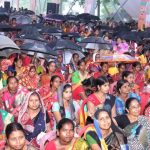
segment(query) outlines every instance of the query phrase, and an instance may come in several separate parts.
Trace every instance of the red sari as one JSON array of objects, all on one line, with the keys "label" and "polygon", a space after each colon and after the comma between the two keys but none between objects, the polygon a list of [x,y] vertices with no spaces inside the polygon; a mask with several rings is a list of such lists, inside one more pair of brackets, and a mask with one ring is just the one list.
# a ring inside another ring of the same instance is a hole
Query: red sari
[{"label": "red sari", "polygon": [[136,83],[139,87],[139,90],[142,91],[143,91],[144,85],[144,73],[142,72],[136,72],[135,77],[135,85]]},{"label": "red sari", "polygon": [[73,96],[73,99],[76,101],[80,101],[81,99],[80,94],[83,93],[84,93],[84,89],[83,89],[82,85],[78,84],[75,84],[72,86],[73,90],[73,94],[72,92]]}]

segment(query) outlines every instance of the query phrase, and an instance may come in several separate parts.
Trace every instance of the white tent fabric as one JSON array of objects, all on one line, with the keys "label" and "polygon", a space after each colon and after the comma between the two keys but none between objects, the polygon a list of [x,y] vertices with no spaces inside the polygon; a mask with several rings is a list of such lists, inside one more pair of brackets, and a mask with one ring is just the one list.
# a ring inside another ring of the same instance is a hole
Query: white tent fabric
[{"label": "white tent fabric", "polygon": [[121,5],[125,4],[124,5],[123,7],[126,11],[133,19],[138,20],[138,18],[140,7],[141,0],[119,0],[120,5]]},{"label": "white tent fabric", "polygon": [[5,36],[1,35],[0,36],[0,49],[9,48],[20,49],[11,39]]}]

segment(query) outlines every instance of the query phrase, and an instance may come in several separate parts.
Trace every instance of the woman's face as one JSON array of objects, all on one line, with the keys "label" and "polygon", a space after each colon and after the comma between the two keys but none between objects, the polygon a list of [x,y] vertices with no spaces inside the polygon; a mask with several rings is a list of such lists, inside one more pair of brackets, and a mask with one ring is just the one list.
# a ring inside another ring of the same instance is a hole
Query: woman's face
[{"label": "woman's face", "polygon": [[140,115],[141,107],[138,101],[136,99],[132,101],[129,106],[129,109],[127,110],[130,115],[138,117]]},{"label": "woman's face", "polygon": [[86,70],[86,66],[85,62],[82,62],[79,66],[79,70],[81,71],[85,71]]},{"label": "woman's face", "polygon": [[49,72],[55,72],[56,68],[56,64],[55,63],[51,63],[49,66]]},{"label": "woman's face", "polygon": [[61,128],[59,132],[58,130],[58,134],[59,138],[64,146],[65,145],[66,145],[70,143],[74,137],[74,130],[72,124],[68,123],[66,124],[64,124],[62,128]]},{"label": "woman's face", "polygon": [[34,77],[36,73],[36,70],[34,68],[29,71],[29,75],[30,77]]},{"label": "woman's face", "polygon": [[100,112],[98,117],[99,127],[103,130],[109,130],[111,127],[111,119],[108,113],[104,111]]},{"label": "woman's face", "polygon": [[102,67],[102,71],[105,73],[108,73],[108,64],[104,64]]},{"label": "woman's face", "polygon": [[67,100],[68,102],[72,97],[72,91],[71,87],[67,88],[63,93],[63,99]]},{"label": "woman's face", "polygon": [[141,65],[137,65],[135,68],[135,72],[136,70],[137,72],[141,70]]},{"label": "woman's face", "polygon": [[125,80],[126,80],[130,83],[128,84],[133,84],[134,82],[134,75],[133,74],[129,74],[126,78],[125,76]]},{"label": "woman's face", "polygon": [[106,83],[100,87],[97,88],[103,93],[106,94],[109,92],[109,87],[110,89],[109,83]]},{"label": "woman's face", "polygon": [[18,87],[18,83],[16,79],[14,78],[13,78],[9,80],[8,87],[9,90],[15,93],[17,91]]},{"label": "woman's face", "polygon": [[57,89],[58,89],[61,83],[61,79],[57,77],[57,79],[56,77],[52,83],[52,87],[56,88]]},{"label": "woman's face", "polygon": [[16,62],[16,66],[19,68],[21,68],[23,63],[22,64],[22,60],[20,59]]},{"label": "woman's face", "polygon": [[126,84],[125,82],[122,86],[119,91],[121,92],[119,93],[125,94],[129,94],[131,89],[129,83],[127,82]]},{"label": "woman's face", "polygon": [[119,69],[119,73],[123,73],[126,69],[127,68],[123,65],[121,65]]},{"label": "woman's face", "polygon": [[19,130],[15,131],[14,131],[10,134],[8,139],[7,142],[10,148],[10,149],[17,150],[22,150],[24,148],[26,141],[25,136],[23,132]]},{"label": "woman's face", "polygon": [[29,99],[28,105],[29,109],[33,110],[37,110],[40,106],[40,101],[38,96],[36,95],[31,95]]}]

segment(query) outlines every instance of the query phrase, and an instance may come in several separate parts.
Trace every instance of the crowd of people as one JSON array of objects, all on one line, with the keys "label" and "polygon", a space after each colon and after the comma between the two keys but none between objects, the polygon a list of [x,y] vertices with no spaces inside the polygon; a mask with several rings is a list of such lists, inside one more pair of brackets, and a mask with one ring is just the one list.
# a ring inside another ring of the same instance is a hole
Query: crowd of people
[{"label": "crowd of people", "polygon": [[[111,53],[116,53],[130,55],[137,58],[137,62],[130,63],[126,62],[93,62],[94,49],[88,48],[84,55],[82,59],[78,53],[73,53],[70,63],[64,64],[63,60],[64,54],[58,54],[56,58],[50,61],[23,53],[19,54],[13,54],[7,58],[1,58],[0,69],[0,143],[1,149],[10,150],[37,150],[35,149],[48,150],[50,149],[57,150],[63,149],[68,150],[85,150],[89,149],[94,150],[146,150],[150,149],[150,51],[148,47],[145,47],[145,40],[138,42],[132,40],[128,41],[120,36],[114,38],[109,31],[102,32],[102,21],[97,21],[88,23],[78,22],[68,22],[47,21],[43,22],[43,27],[57,27],[67,34],[78,33],[81,37],[68,36],[69,40],[77,44],[80,40],[91,36],[96,38],[101,37],[110,44],[112,45]],[[3,33],[13,40],[19,46],[23,44],[23,40],[17,38],[17,31]],[[44,33],[43,38],[50,43],[57,37]],[[13,28],[18,25],[14,17],[10,22],[2,21],[1,24],[10,24]],[[107,24],[109,28],[116,28],[118,24],[110,21]],[[124,25],[130,27],[130,31],[136,28],[136,23],[133,25]],[[32,24],[36,24],[35,19]],[[12,62],[8,65],[8,61]]]}]

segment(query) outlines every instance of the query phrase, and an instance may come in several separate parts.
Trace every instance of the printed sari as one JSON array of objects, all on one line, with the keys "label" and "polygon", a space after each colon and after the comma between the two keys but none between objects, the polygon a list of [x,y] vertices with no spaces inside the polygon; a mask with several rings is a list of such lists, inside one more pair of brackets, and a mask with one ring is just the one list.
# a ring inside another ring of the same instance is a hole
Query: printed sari
[{"label": "printed sari", "polygon": [[35,77],[30,77],[27,73],[27,75],[19,80],[19,83],[24,87],[30,90],[36,90],[38,88],[39,80],[39,76],[37,75],[33,76]]},{"label": "printed sari", "polygon": [[51,95],[50,94],[50,87],[48,84],[47,86],[43,86],[39,89],[36,91],[38,91],[40,95],[43,100],[44,104],[44,106],[46,109],[50,118],[50,123],[51,129],[54,125],[54,121],[52,111],[52,107],[54,103],[58,101],[58,96],[57,92],[56,92]]},{"label": "printed sari", "polygon": [[148,120],[143,116],[139,116],[138,121],[135,122],[128,125],[124,128],[124,131],[128,141],[129,148],[133,150],[149,150],[150,148],[150,124]]},{"label": "printed sari", "polygon": [[86,127],[85,128],[84,134],[84,138],[87,142],[89,146],[94,145],[92,144],[97,144],[101,149],[102,150],[113,150],[115,147],[115,150],[128,150],[128,147],[125,142],[124,137],[123,135],[117,132],[113,132],[113,131],[105,138],[102,137],[102,135],[101,130],[100,130],[98,121],[95,118],[94,120],[94,124],[91,124]]},{"label": "printed sari", "polygon": [[45,132],[46,130],[46,111],[44,107],[44,105],[41,99],[40,98],[41,108],[39,112],[35,118],[33,119],[31,119],[28,113],[28,107],[29,99],[32,93],[32,92],[28,94],[25,101],[22,104],[19,114],[18,118],[18,122],[22,125],[25,131],[25,133],[26,139],[32,143],[37,147],[39,147],[39,145],[37,143],[37,137],[41,132]]}]

